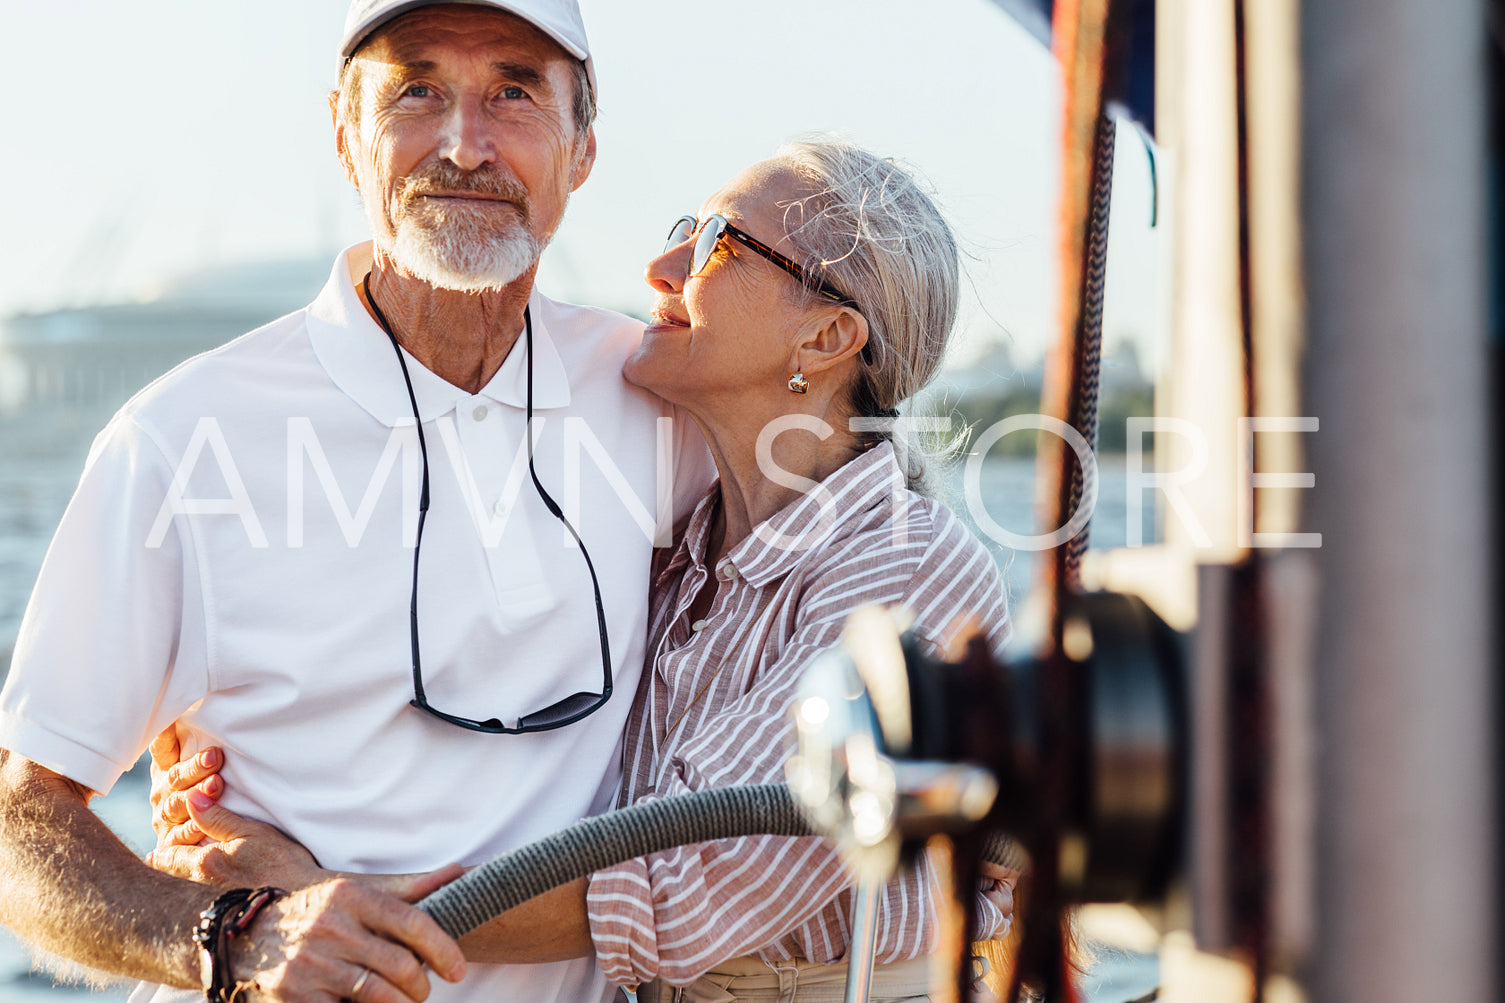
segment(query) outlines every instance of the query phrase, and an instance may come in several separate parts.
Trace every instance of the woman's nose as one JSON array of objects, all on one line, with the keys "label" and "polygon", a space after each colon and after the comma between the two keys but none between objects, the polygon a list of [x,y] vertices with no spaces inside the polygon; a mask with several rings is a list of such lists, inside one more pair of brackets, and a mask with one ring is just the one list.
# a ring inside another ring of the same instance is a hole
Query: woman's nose
[{"label": "woman's nose", "polygon": [[645,269],[645,280],[656,292],[678,292],[682,290],[688,275],[688,266],[692,245],[689,239],[667,248],[658,256],[650,260]]}]

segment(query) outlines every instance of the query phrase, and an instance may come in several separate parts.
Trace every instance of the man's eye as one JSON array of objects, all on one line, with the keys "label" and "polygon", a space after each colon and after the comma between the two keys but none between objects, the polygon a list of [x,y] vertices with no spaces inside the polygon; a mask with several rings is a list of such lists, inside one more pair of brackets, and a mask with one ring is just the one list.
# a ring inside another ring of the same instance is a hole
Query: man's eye
[{"label": "man's eye", "polygon": [[515,86],[508,86],[502,91],[502,96],[509,100],[517,100],[526,98],[527,94],[521,87]]},{"label": "man's eye", "polygon": [[425,98],[431,95],[431,89],[426,85],[412,85],[404,92],[405,96],[410,96],[418,98]]}]

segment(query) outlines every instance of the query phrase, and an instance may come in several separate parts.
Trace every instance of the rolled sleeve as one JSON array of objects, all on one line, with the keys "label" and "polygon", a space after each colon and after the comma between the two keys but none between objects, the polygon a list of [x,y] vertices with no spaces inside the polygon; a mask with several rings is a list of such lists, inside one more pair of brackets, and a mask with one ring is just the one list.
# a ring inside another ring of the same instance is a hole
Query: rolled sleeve
[{"label": "rolled sleeve", "polygon": [[829,844],[815,838],[749,837],[680,848],[617,866],[592,877],[588,901],[598,960],[608,978],[623,985],[658,978],[672,984],[688,984],[724,959],[749,954],[814,916],[844,889],[850,880]]},{"label": "rolled sleeve", "polygon": [[1004,908],[1005,896],[993,886],[979,891],[976,896],[975,907],[977,940],[1003,940],[1009,935],[1012,925],[1012,907]]},{"label": "rolled sleeve", "polygon": [[0,697],[0,745],[103,794],[141,754],[153,735],[204,694],[207,688],[202,601],[191,547],[175,519],[158,541],[150,539],[171,479],[171,468],[156,445],[129,417],[117,416],[95,441],[80,482],[50,546],[21,624],[9,674]]},{"label": "rolled sleeve", "polygon": [[653,897],[646,858],[639,858],[596,873],[590,878],[587,900],[588,917],[598,962],[608,980],[617,984],[633,984],[650,980],[659,968]]}]

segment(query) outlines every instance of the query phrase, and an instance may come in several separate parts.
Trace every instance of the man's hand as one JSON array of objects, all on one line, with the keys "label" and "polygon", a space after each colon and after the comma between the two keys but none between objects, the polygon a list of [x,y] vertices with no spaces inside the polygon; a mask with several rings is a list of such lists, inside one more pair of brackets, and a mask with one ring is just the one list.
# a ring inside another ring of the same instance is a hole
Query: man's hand
[{"label": "man's hand", "polygon": [[[106,972],[199,991],[205,986],[202,956],[191,937],[199,915],[216,897],[216,890],[146,868],[87,808],[88,790],[25,758],[0,749],[0,899],[0,921],[42,949]],[[465,969],[460,947],[410,904],[461,873],[456,866],[416,878],[393,894],[342,880],[322,882],[268,906],[236,944],[231,973],[247,984],[255,983],[289,1003],[329,1003],[351,995],[364,968],[374,971],[361,987],[358,1003],[420,1003],[430,988],[420,963],[429,964],[440,977],[458,981]]]},{"label": "man's hand", "polygon": [[[429,917],[410,905],[463,873],[457,865],[391,885],[402,894],[388,894],[347,879],[334,879],[305,888],[267,907],[234,946],[231,971],[238,981],[281,1000],[318,1001],[350,998],[359,1003],[418,1003],[429,996],[429,984],[424,964],[447,981],[460,981],[466,968],[458,945]],[[372,973],[361,982],[364,971]]]}]

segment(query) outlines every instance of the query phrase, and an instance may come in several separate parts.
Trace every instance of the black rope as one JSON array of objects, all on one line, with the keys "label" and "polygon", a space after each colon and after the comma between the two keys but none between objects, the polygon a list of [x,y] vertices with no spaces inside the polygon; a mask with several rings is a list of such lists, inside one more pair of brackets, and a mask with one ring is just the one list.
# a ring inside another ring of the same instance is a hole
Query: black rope
[{"label": "black rope", "polygon": [[[430,501],[430,478],[425,436],[408,365],[392,326],[372,294],[369,270],[361,284],[376,319],[391,343],[402,373],[413,416],[422,458],[422,485],[414,547],[410,620],[411,663],[415,698],[412,705],[436,717],[462,727],[493,734],[517,734],[561,728],[587,717],[606,703],[614,693],[608,632],[603,599],[593,562],[577,530],[542,484],[536,470],[534,458],[533,413],[534,367],[533,332],[530,307],[524,306],[526,381],[526,414],[524,431],[529,473],[534,488],[548,510],[567,530],[582,554],[591,580],[602,663],[602,694],[577,694],[563,702],[573,708],[573,712],[546,722],[540,720],[552,707],[521,719],[516,728],[508,728],[495,718],[481,722],[440,711],[428,704],[422,680],[418,617],[419,562],[422,538]],[[582,705],[575,702],[581,696],[594,697],[590,703]]]},{"label": "black rope", "polygon": [[423,699],[424,694],[419,656],[418,615],[417,605],[418,597],[419,563],[422,537],[430,502],[430,482],[426,441],[410,375],[401,347],[388,320],[371,291],[371,272],[367,271],[362,283],[366,299],[381,327],[388,337],[400,365],[413,414],[422,461],[422,476],[418,518],[415,537],[410,608],[410,639],[412,655],[411,669],[416,698]]},{"label": "black rope", "polygon": [[[603,702],[614,694],[608,631],[602,595],[593,562],[576,528],[565,515],[561,507],[546,490],[537,473],[534,461],[533,408],[534,368],[533,338],[530,308],[524,308],[526,346],[526,394],[525,437],[529,475],[537,493],[550,513],[566,528],[583,556],[591,580],[603,668]],[[593,713],[597,705],[558,722],[557,727],[565,726]]]},{"label": "black rope", "polygon": [[[1092,189],[1084,261],[1080,336],[1077,340],[1078,380],[1071,405],[1069,423],[1083,438],[1095,453],[1098,437],[1102,332],[1116,127],[1112,119],[1104,114],[1099,121],[1095,138]],[[1088,481],[1096,472],[1084,470],[1072,451],[1062,451],[1072,468],[1069,512],[1074,514],[1088,495],[1096,496],[1096,484]],[[1080,589],[1080,565],[1090,539],[1090,523],[1067,543],[1066,586],[1075,592]]]}]

